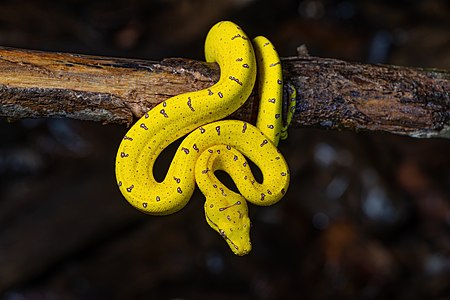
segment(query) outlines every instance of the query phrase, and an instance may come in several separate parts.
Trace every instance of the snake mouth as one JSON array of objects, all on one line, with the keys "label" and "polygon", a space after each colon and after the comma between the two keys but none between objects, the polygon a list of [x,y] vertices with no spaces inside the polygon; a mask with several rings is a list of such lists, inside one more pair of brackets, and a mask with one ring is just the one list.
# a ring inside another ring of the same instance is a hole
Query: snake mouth
[{"label": "snake mouth", "polygon": [[222,229],[215,223],[206,215],[207,220],[211,227],[219,233],[225,240],[228,244],[235,255],[242,256],[246,255],[247,254],[251,251],[251,244],[249,241],[249,247],[243,247],[241,248],[229,238],[223,229]]}]

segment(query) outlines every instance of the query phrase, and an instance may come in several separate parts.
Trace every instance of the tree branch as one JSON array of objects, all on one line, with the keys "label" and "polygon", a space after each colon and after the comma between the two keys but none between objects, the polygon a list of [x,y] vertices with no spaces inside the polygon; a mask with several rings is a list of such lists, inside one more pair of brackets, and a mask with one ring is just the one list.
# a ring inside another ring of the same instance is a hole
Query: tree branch
[{"label": "tree branch", "polygon": [[[0,115],[13,120],[28,117],[59,117],[131,125],[134,119],[139,117],[158,103],[177,94],[207,88],[219,79],[218,65],[184,59],[167,59],[160,62],[69,54],[0,48]],[[338,130],[350,130],[381,131],[417,137],[450,137],[450,72],[445,70],[431,70],[392,66],[351,63],[333,59],[304,56],[282,59],[284,79],[292,83],[298,90],[297,108],[292,127],[314,127]],[[254,92],[245,105],[230,117],[250,121],[256,119],[257,96]]]}]

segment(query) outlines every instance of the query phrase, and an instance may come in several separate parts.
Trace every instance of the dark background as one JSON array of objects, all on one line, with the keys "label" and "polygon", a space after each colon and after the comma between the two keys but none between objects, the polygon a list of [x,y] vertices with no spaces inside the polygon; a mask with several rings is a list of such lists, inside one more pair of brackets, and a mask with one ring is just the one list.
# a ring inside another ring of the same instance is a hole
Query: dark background
[{"label": "dark background", "polygon": [[[272,207],[251,207],[253,251],[245,257],[235,257],[221,237],[208,227],[204,218],[202,194],[196,192],[187,207],[178,213],[167,217],[153,217],[137,212],[124,200],[115,184],[114,169],[115,153],[126,127],[62,119],[8,121],[0,119],[0,296],[6,300],[51,299],[407,299],[450,299],[450,141],[441,139],[422,140],[379,133],[334,132],[315,129],[290,129],[290,138],[280,145],[292,171],[291,187],[282,202]],[[450,69],[450,4],[446,0],[386,1],[281,0],[275,1],[238,0],[230,1],[175,0],[94,1],[82,0],[60,1],[0,1],[0,46],[157,60],[167,57],[203,58],[203,40],[210,26],[221,19],[233,20],[244,28],[249,36],[265,35],[273,41],[282,56],[295,56],[297,47],[305,42],[311,55],[361,62]]]}]

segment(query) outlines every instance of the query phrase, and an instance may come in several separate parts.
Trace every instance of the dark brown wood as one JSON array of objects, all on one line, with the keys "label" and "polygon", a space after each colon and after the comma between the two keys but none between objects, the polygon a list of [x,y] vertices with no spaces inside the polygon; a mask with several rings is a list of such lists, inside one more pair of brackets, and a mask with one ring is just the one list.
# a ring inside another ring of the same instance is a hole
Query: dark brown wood
[{"label": "dark brown wood", "polygon": [[[0,115],[13,120],[30,117],[59,117],[131,125],[133,121],[158,103],[177,94],[207,88],[219,79],[218,65],[184,59],[167,59],[160,62],[69,54],[0,48]],[[313,127],[337,130],[370,131],[380,131],[417,137],[450,137],[450,73],[445,70],[431,70],[393,66],[359,64],[333,59],[305,56],[282,59],[285,82],[291,82],[298,90],[298,104],[292,127]],[[231,117],[250,121],[254,120],[258,100],[254,92],[248,102]]]},{"label": "dark brown wood", "polygon": [[283,66],[286,78],[296,86],[299,94],[298,99],[297,113],[294,122],[294,127],[318,127],[334,129],[381,131],[417,137],[450,137],[450,72],[442,70],[430,70],[382,65],[372,65],[353,63],[332,59],[311,57],[285,59]]}]

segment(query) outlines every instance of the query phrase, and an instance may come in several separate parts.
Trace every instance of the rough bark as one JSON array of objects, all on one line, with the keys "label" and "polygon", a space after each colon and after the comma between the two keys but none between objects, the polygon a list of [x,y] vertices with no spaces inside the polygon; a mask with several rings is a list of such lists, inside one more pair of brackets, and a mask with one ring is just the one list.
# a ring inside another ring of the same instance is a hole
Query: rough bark
[{"label": "rough bark", "polygon": [[[217,81],[219,77],[218,65],[185,59],[167,59],[160,62],[59,53],[0,48],[0,115],[13,120],[23,118],[59,117],[131,125],[133,121],[158,103],[174,95],[205,88]],[[334,59],[303,56],[282,59],[285,82],[290,82],[298,89],[297,108],[292,127],[312,127],[339,130],[370,131],[380,131],[417,137],[450,137],[450,72],[445,70],[432,70],[393,66],[352,63]],[[245,105],[230,117],[251,121],[255,120],[258,100],[254,92]]]}]

